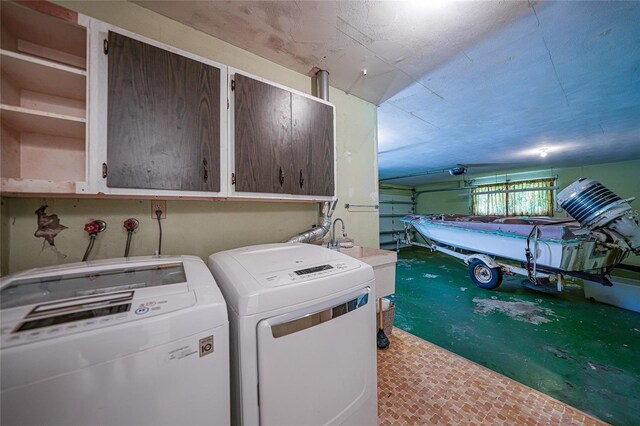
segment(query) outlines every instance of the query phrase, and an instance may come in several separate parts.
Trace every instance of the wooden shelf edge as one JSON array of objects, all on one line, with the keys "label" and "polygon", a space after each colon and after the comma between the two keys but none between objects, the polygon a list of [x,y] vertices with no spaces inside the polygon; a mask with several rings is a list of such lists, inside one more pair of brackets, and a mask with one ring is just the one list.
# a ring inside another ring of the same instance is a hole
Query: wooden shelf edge
[{"label": "wooden shelf edge", "polygon": [[12,196],[16,195],[23,196],[35,196],[47,194],[76,194],[76,182],[66,181],[53,181],[37,179],[7,178],[0,178],[0,195],[5,196]]},{"label": "wooden shelf edge", "polygon": [[20,114],[24,114],[57,119],[65,121],[69,121],[81,123],[86,123],[86,119],[81,117],[55,113],[28,108],[16,106],[5,104],[0,104],[0,111],[10,111],[15,112]]},{"label": "wooden shelf edge", "polygon": [[7,50],[5,49],[0,49],[0,56],[5,56],[13,58],[20,61],[27,62],[55,69],[61,71],[79,75],[86,77],[87,73],[86,70],[70,66],[47,60],[24,54]]},{"label": "wooden shelf edge", "polygon": [[70,10],[58,5],[48,2],[50,1],[32,0],[17,0],[16,3],[41,13],[60,19],[64,20],[77,25],[78,23],[78,13]]},{"label": "wooden shelf edge", "polygon": [[0,115],[2,124],[19,132],[31,133],[63,137],[81,140],[85,140],[86,128],[86,120],[74,117],[50,113],[43,113],[25,108],[8,106],[0,103]]},{"label": "wooden shelf edge", "polygon": [[103,200],[154,200],[158,199],[163,200],[185,201],[189,200],[196,201],[253,202],[309,204],[322,202],[315,200],[268,199],[262,198],[243,198],[224,196],[215,197],[205,196],[152,195],[134,194],[106,194],[102,192],[97,193],[77,192],[76,182],[55,182],[43,180],[31,179],[24,179],[2,178],[0,181],[0,195],[4,197],[19,198],[31,198],[35,197],[48,198],[75,198]]}]

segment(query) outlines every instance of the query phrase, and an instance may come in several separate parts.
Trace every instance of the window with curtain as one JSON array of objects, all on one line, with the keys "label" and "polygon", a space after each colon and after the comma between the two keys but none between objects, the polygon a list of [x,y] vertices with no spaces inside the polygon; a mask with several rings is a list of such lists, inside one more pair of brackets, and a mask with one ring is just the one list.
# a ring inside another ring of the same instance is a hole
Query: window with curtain
[{"label": "window with curtain", "polygon": [[541,179],[476,186],[472,191],[472,210],[474,215],[526,216],[553,216],[553,189],[548,189],[554,186],[554,178]]}]

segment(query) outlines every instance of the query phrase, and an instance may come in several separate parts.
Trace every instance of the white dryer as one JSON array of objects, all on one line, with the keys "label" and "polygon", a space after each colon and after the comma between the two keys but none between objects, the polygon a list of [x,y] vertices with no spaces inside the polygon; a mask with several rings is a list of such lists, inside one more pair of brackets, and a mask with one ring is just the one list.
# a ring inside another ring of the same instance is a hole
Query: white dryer
[{"label": "white dryer", "polygon": [[374,274],[371,266],[338,252],[311,244],[264,244],[210,255],[208,264],[227,302],[229,310],[231,338],[232,424],[255,425],[319,425],[332,424],[377,425],[377,394],[374,285]]},{"label": "white dryer", "polygon": [[145,257],[89,262],[29,270],[0,280],[1,306],[1,425],[227,425],[230,421],[228,320],[225,302],[206,265],[198,257]]}]

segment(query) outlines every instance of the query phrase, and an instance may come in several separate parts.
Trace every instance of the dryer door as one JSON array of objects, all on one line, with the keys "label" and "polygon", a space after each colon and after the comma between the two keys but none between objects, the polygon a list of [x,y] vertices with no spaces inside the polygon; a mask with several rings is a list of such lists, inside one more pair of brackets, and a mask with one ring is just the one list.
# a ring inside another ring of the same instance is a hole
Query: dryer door
[{"label": "dryer door", "polygon": [[[260,420],[260,425],[306,425],[339,424],[367,404],[376,393],[375,309],[370,288],[366,287],[351,294],[300,310],[260,321],[257,328]],[[371,406],[375,418],[375,404]]]}]

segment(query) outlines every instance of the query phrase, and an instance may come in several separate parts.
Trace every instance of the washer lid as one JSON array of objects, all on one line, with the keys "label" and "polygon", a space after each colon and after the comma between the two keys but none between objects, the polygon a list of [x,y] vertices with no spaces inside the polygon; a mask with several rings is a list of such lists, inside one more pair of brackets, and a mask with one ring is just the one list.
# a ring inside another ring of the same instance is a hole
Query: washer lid
[{"label": "washer lid", "polygon": [[351,289],[373,280],[373,271],[370,266],[344,254],[315,245],[283,243],[253,246],[217,253],[209,257],[209,266],[228,304],[237,312],[242,315],[268,311],[305,302]]},{"label": "washer lid", "polygon": [[73,269],[67,272],[62,271],[49,275],[35,277],[31,276],[11,281],[0,290],[0,308],[5,309],[84,296],[90,296],[121,291],[183,283],[187,281],[182,261],[169,261],[133,266],[120,266],[110,269],[77,271]]}]

